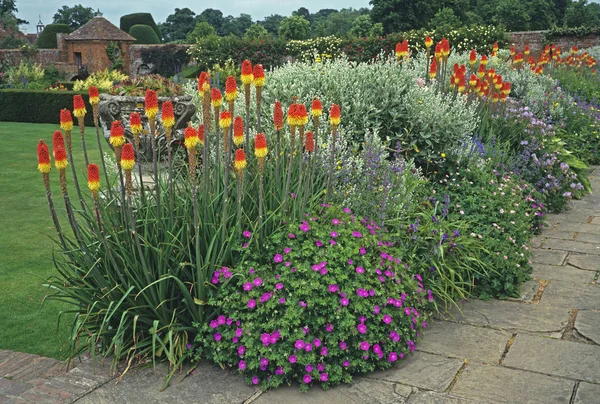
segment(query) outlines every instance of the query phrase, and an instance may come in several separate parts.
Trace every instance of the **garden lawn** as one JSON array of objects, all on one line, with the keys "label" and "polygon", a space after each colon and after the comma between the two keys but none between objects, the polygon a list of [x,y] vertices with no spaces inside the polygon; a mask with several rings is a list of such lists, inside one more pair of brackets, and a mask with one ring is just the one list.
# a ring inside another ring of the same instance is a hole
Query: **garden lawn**
[{"label": "garden lawn", "polygon": [[[44,297],[50,291],[42,286],[45,280],[56,273],[53,262],[53,254],[57,249],[53,239],[56,235],[50,215],[41,175],[37,170],[37,142],[43,138],[51,148],[52,135],[59,125],[0,122],[0,139],[2,143],[0,150],[0,283],[2,290],[0,294],[0,348],[36,354],[61,359],[66,355],[61,351],[73,317],[64,316],[57,335],[57,321],[59,313],[69,305],[50,300],[41,308]],[[78,126],[73,129],[73,150],[80,184],[87,190],[87,179]],[[51,178],[54,200],[63,230],[69,229],[59,185],[57,170],[53,167]],[[90,162],[100,163],[95,131],[94,128],[86,128],[86,141]],[[71,198],[76,208],[77,194],[73,185],[69,166],[67,179]]]}]

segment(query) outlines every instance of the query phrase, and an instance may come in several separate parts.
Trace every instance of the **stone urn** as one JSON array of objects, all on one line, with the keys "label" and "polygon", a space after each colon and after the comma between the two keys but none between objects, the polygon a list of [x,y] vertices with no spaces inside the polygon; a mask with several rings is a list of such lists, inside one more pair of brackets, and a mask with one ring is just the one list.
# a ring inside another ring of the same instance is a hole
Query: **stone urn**
[{"label": "stone urn", "polygon": [[[108,141],[110,134],[110,129],[113,121],[118,120],[122,122],[127,140],[133,143],[133,134],[130,127],[130,113],[137,112],[141,115],[144,130],[140,137],[140,147],[137,158],[139,162],[152,162],[152,146],[151,142],[155,136],[149,136],[149,127],[148,120],[144,113],[144,96],[115,96],[101,93],[99,107],[99,121],[104,133],[104,137]],[[196,112],[196,108],[192,101],[192,97],[187,95],[171,97],[159,97],[159,113],[156,118],[156,130],[159,135],[157,140],[158,150],[161,157],[166,159],[166,139],[162,125],[160,107],[164,101],[172,100],[175,118],[175,125],[172,132],[171,146],[174,151],[183,143],[185,128]]]}]

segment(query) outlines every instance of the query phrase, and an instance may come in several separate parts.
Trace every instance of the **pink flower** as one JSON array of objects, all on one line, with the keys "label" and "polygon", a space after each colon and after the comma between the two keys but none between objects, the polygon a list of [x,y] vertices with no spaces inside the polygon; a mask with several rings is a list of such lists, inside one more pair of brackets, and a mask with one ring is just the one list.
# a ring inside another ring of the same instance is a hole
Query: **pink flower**
[{"label": "pink flower", "polygon": [[343,210],[346,214],[350,214],[351,212],[350,208],[346,208],[348,207],[344,208]]},{"label": "pink flower", "polygon": [[281,304],[285,304],[286,300],[286,299],[282,297],[282,298],[279,299],[279,303]]},{"label": "pink flower", "polygon": [[285,248],[284,250],[284,254],[289,254],[292,250],[292,249],[288,247],[289,248]]},{"label": "pink flower", "polygon": [[296,363],[297,359],[295,355],[290,355],[288,359],[290,363]]},{"label": "pink flower", "polygon": [[305,367],[305,370],[310,373],[311,372],[313,371],[313,366],[311,364],[307,364]]},{"label": "pink flower", "polygon": [[332,224],[335,225],[339,225],[340,221],[339,220],[334,218],[333,220],[332,218]]},{"label": "pink flower", "polygon": [[349,367],[350,365],[350,361],[347,360],[343,362],[343,366],[345,367]]},{"label": "pink flower", "polygon": [[252,309],[252,308],[256,307],[256,301],[254,299],[250,299],[247,304],[248,307]]},{"label": "pink flower", "polygon": [[267,293],[269,292],[265,293],[260,297],[260,302],[263,303],[267,302],[271,297],[271,293]]},{"label": "pink flower", "polygon": [[362,334],[365,334],[367,331],[367,327],[363,324],[361,323],[356,327],[358,332]]},{"label": "pink flower", "polygon": [[352,236],[356,238],[362,238],[363,234],[362,236],[362,233],[355,231],[353,233],[352,231]]},{"label": "pink flower", "polygon": [[348,306],[349,302],[349,300],[345,297],[340,300],[340,304],[343,306]]},{"label": "pink flower", "polygon": [[306,384],[310,383],[312,380],[311,376],[309,374],[305,374],[303,377],[303,382]]},{"label": "pink flower", "polygon": [[368,297],[368,293],[365,289],[361,288],[358,288],[356,292],[358,296],[365,298]]},{"label": "pink flower", "polygon": [[359,251],[360,255],[365,255],[366,253],[366,249],[364,247],[360,247]]},{"label": "pink flower", "polygon": [[373,314],[378,314],[380,311],[380,307],[378,306],[374,306],[373,309]]},{"label": "pink flower", "polygon": [[278,375],[283,375],[285,373],[283,369],[284,368],[280,366],[278,367],[277,368],[275,372]]},{"label": "pink flower", "polygon": [[339,346],[341,350],[345,350],[347,349],[347,345],[346,342],[342,341],[339,344]]},{"label": "pink flower", "polygon": [[321,345],[321,340],[317,338],[317,339],[314,340],[313,343],[315,347],[320,347]]},{"label": "pink flower", "polygon": [[327,324],[326,327],[327,332],[332,332],[334,328],[332,324]]},{"label": "pink flower", "polygon": [[299,301],[299,305],[302,307],[306,307],[307,305],[307,303],[303,301]]},{"label": "pink flower", "polygon": [[335,240],[331,239],[329,241],[332,246],[337,244],[337,242]]},{"label": "pink flower", "polygon": [[294,346],[295,346],[296,349],[303,349],[305,345],[305,342],[302,340],[300,339],[296,341]]},{"label": "pink flower", "polygon": [[217,318],[218,325],[222,325],[226,323],[226,317],[222,315]]},{"label": "pink flower", "polygon": [[324,346],[321,350],[321,356],[327,356],[328,354],[328,349],[325,347]]},{"label": "pink flower", "polygon": [[316,246],[318,247],[322,247],[323,245],[323,243],[319,240],[318,239],[315,243]]},{"label": "pink flower", "polygon": [[243,329],[241,328],[237,328],[235,332],[236,337],[240,338],[241,336],[242,338],[243,333]]},{"label": "pink flower", "polygon": [[362,341],[360,345],[360,349],[364,351],[368,351],[370,347],[370,343],[367,341]]},{"label": "pink flower", "polygon": [[295,234],[291,233],[289,233],[288,236],[290,239],[294,239],[296,237]]},{"label": "pink flower", "polygon": [[261,285],[262,284],[262,280],[261,278],[257,278],[253,280],[253,281],[254,286],[258,286],[257,287]]},{"label": "pink flower", "polygon": [[247,230],[243,232],[243,236],[246,238],[251,238],[252,234],[250,231]]},{"label": "pink flower", "polygon": [[238,347],[238,354],[239,356],[243,356],[244,355],[246,350],[245,346],[242,345]]},{"label": "pink flower", "polygon": [[364,268],[360,266],[359,266],[357,267],[356,268],[356,272],[362,274],[365,272]]},{"label": "pink flower", "polygon": [[392,317],[389,315],[384,315],[382,321],[386,324],[390,324],[392,321]]},{"label": "pink flower", "polygon": [[333,230],[330,234],[331,237],[334,238],[338,237],[338,233],[334,231]]},{"label": "pink flower", "polygon": [[265,367],[267,366],[269,362],[268,358],[263,357],[260,361],[261,365],[261,366]]},{"label": "pink flower", "polygon": [[307,232],[311,229],[310,228],[307,221],[303,221],[303,222],[299,227],[300,230],[306,233]]},{"label": "pink flower", "polygon": [[273,259],[275,263],[281,263],[283,260],[283,258],[281,254],[276,254]]},{"label": "pink flower", "polygon": [[317,365],[317,370],[321,372],[325,370],[325,365],[322,363],[321,363]]},{"label": "pink flower", "polygon": [[328,287],[329,292],[334,293],[338,291],[339,289],[338,285],[336,284],[330,284]]},{"label": "pink flower", "polygon": [[324,373],[320,374],[320,379],[323,383],[324,382],[328,381],[328,375],[327,373]]},{"label": "pink flower", "polygon": [[388,362],[393,362],[397,361],[398,357],[397,353],[395,352],[390,352],[388,356]]},{"label": "pink flower", "polygon": [[252,383],[253,385],[257,385],[259,382],[259,378],[257,376],[253,376],[252,379]]},{"label": "pink flower", "polygon": [[312,351],[313,345],[311,343],[307,343],[304,347],[304,349],[307,353],[308,352]]},{"label": "pink flower", "polygon": [[222,335],[219,333],[215,333],[214,336],[214,340],[216,341],[220,341],[222,339]]},{"label": "pink flower", "polygon": [[217,328],[219,324],[218,324],[217,320],[212,320],[210,323],[210,327],[213,328]]},{"label": "pink flower", "polygon": [[276,285],[276,289],[279,290],[280,290],[285,286],[281,283],[277,283]]},{"label": "pink flower", "polygon": [[238,363],[238,368],[241,370],[245,370],[246,368],[246,362],[244,360],[240,360]]}]

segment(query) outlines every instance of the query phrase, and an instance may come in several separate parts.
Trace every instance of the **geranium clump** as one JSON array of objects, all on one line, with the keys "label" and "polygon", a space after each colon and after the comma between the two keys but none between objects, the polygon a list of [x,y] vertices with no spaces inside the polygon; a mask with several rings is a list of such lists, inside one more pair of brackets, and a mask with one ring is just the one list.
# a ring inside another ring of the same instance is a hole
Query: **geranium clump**
[{"label": "geranium clump", "polygon": [[354,216],[350,211],[326,207],[319,215],[291,225],[272,237],[273,245],[254,251],[246,245],[244,249],[254,259],[243,261],[229,281],[223,279],[220,287],[209,303],[217,307],[217,316],[208,324],[201,325],[197,339],[205,355],[219,364],[237,369],[246,376],[248,382],[267,389],[297,380],[302,391],[320,383],[324,388],[352,380],[352,375],[390,367],[415,349],[416,341],[426,324],[433,295],[423,287],[422,278],[403,262],[398,249],[375,224]]}]

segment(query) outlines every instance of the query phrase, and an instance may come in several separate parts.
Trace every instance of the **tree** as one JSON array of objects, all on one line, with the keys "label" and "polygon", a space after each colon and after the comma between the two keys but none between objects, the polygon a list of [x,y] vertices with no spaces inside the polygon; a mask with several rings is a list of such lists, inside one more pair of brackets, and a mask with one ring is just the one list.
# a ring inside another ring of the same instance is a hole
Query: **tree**
[{"label": "tree", "polygon": [[286,40],[298,40],[307,39],[310,35],[310,24],[306,18],[295,15],[289,17],[285,17],[281,22],[279,28],[279,36]]},{"label": "tree", "polygon": [[129,33],[132,37],[136,38],[136,44],[158,44],[161,42],[155,32],[150,26],[141,24],[136,24],[130,28]]},{"label": "tree", "polygon": [[565,12],[565,25],[569,27],[578,27],[582,26],[595,27],[600,26],[600,11],[596,4],[588,4],[586,0],[580,0],[572,3],[568,6]]},{"label": "tree", "polygon": [[428,25],[430,29],[437,29],[446,32],[460,28],[462,26],[462,22],[458,16],[454,13],[453,9],[445,7],[438,11],[430,21]]},{"label": "tree", "polygon": [[216,35],[216,29],[206,21],[201,21],[196,23],[194,30],[187,35],[186,40],[187,43],[197,43],[199,39],[212,35]]},{"label": "tree", "polygon": [[175,8],[175,12],[167,17],[166,22],[160,25],[164,41],[166,42],[179,41],[185,40],[186,36],[194,29],[196,22],[194,18],[196,14],[188,8],[178,9],[180,8]]},{"label": "tree", "polygon": [[65,5],[61,8],[54,14],[53,19],[54,23],[66,24],[73,30],[77,29],[86,23],[94,17],[95,11],[90,7],[85,7],[80,4],[70,7]]},{"label": "tree", "polygon": [[10,20],[10,17],[14,17],[16,20],[16,25],[29,24],[29,22],[25,20],[20,19],[15,16],[18,11],[16,7],[15,0],[0,0],[0,22],[6,24],[7,21]]},{"label": "tree", "polygon": [[370,35],[373,27],[373,24],[369,15],[360,15],[353,21],[352,26],[349,32],[351,36],[356,37],[366,37]]},{"label": "tree", "polygon": [[498,0],[495,15],[493,19],[495,23],[504,25],[508,31],[525,31],[529,30],[531,17],[528,12],[527,5],[520,0]]},{"label": "tree", "polygon": [[271,35],[263,26],[257,23],[251,26],[247,29],[245,34],[244,36],[249,39],[255,40],[256,39],[264,39],[270,37]]},{"label": "tree", "polygon": [[232,34],[236,36],[241,37],[252,24],[252,17],[248,14],[240,14],[240,16],[238,17],[229,16],[225,17],[224,21],[221,28],[220,35],[225,36]]},{"label": "tree", "polygon": [[281,22],[284,18],[283,16],[278,14],[274,14],[266,17],[261,21],[258,23],[261,25],[271,34],[275,36],[277,36],[279,31],[279,27]]},{"label": "tree", "polygon": [[530,19],[529,30],[544,30],[549,29],[556,23],[557,19],[554,3],[550,0],[529,0],[527,4],[527,8],[529,11]]},{"label": "tree", "polygon": [[223,15],[223,13],[219,10],[217,10],[210,8],[206,9],[201,13],[197,16],[198,21],[204,21],[208,23],[215,28],[218,34],[222,34],[222,27],[225,21]]},{"label": "tree", "polygon": [[386,34],[411,30],[425,27],[439,7],[439,4],[434,4],[429,0],[370,0],[370,3],[373,7],[371,11],[371,18],[374,23],[382,23]]}]

